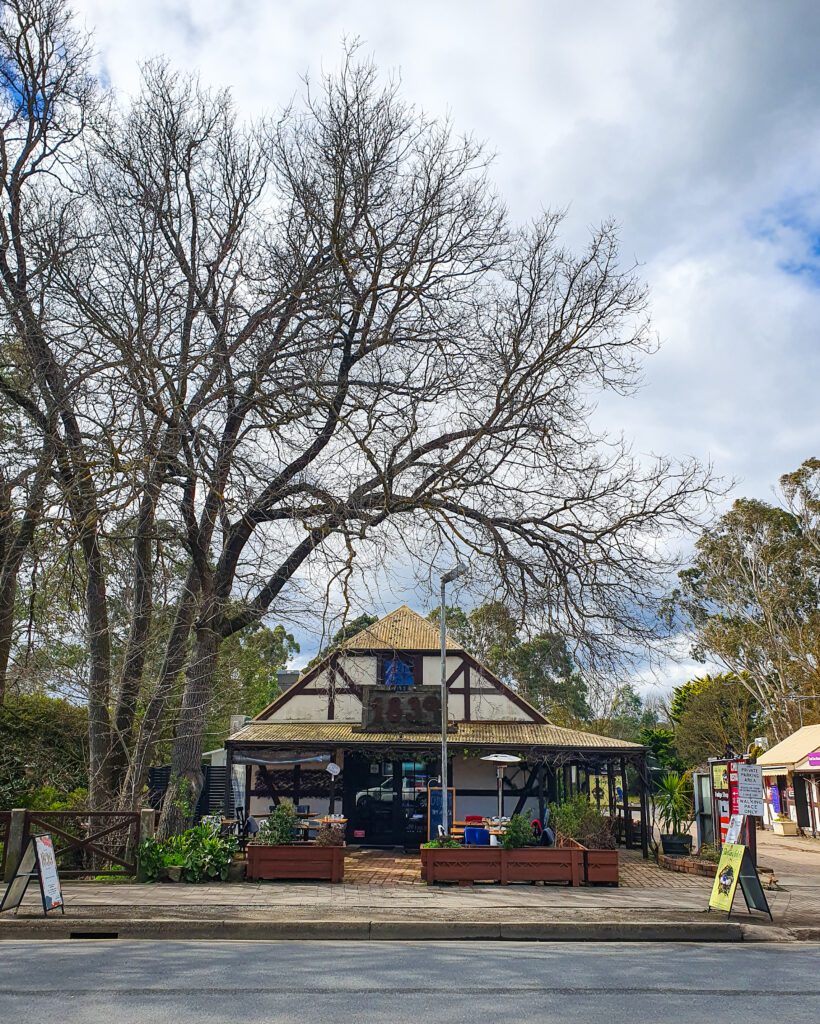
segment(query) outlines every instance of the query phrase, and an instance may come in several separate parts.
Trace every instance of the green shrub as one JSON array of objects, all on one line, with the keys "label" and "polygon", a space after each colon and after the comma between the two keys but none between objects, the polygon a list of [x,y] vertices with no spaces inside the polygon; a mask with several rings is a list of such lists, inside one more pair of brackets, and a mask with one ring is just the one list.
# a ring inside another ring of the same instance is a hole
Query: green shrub
[{"label": "green shrub", "polygon": [[164,841],[151,837],[141,842],[138,853],[140,871],[147,881],[155,881],[167,867],[180,867],[183,880],[190,883],[197,883],[214,880],[225,880],[237,845],[236,837],[220,837],[207,825],[198,825],[179,835],[169,837]]},{"label": "green shrub", "polygon": [[452,849],[461,848],[462,844],[457,839],[450,837],[443,837],[431,840],[422,844],[422,848],[427,849]]},{"label": "green shrub", "polygon": [[502,844],[505,849],[516,849],[535,844],[535,840],[530,819],[523,814],[513,814],[502,837]]},{"label": "green shrub", "polygon": [[614,849],[616,845],[611,819],[601,813],[593,803],[583,794],[579,794],[560,804],[550,804],[550,824],[557,836],[574,840],[591,849]]},{"label": "green shrub", "polygon": [[259,845],[274,846],[287,845],[294,842],[295,830],[297,819],[296,810],[292,801],[288,800],[281,800],[274,810],[263,823],[256,835],[254,842]]}]

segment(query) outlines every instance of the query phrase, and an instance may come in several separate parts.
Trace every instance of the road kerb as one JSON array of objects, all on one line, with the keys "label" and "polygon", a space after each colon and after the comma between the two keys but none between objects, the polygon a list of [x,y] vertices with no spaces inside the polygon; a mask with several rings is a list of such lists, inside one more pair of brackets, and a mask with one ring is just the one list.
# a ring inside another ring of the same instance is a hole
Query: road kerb
[{"label": "road kerb", "polygon": [[[133,920],[50,918],[46,919],[11,919],[0,922],[0,940],[47,939],[96,939],[109,938],[162,940],[323,941],[479,941],[692,942],[738,942],[744,939],[743,925],[735,922],[701,921],[674,922],[666,921],[529,922],[411,921],[354,919],[310,920],[269,920],[165,918]],[[756,934],[754,939],[763,939],[763,934]]]}]

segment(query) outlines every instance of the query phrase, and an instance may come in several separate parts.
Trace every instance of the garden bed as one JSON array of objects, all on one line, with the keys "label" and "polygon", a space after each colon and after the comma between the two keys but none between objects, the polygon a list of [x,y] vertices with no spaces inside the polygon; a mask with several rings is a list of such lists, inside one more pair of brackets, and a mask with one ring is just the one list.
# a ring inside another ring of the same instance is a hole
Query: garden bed
[{"label": "garden bed", "polygon": [[247,880],[311,880],[337,882],[343,882],[345,848],[337,846],[284,845],[273,846],[249,844],[247,848]]},{"label": "garden bed", "polygon": [[469,848],[421,848],[422,879],[429,884],[440,882],[456,882],[460,884],[471,884],[475,882],[490,881],[506,884],[514,882],[543,882],[566,883],[573,886],[580,885],[583,872],[583,853],[580,849],[528,847],[506,850],[502,847],[473,847]]},{"label": "garden bed", "polygon": [[660,853],[658,857],[658,863],[660,867],[666,870],[700,876],[714,878],[717,867],[716,862],[690,857],[670,856]]}]

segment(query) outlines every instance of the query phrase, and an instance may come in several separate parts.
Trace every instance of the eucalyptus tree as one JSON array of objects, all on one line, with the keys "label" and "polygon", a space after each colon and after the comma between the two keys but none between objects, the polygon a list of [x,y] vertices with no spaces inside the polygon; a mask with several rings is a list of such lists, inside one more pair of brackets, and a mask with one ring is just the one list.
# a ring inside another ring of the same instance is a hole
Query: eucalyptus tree
[{"label": "eucalyptus tree", "polygon": [[780,504],[741,498],[697,541],[691,566],[679,574],[680,584],[669,605],[693,631],[695,655],[702,658],[709,657],[722,663],[757,700],[778,739],[820,714],[820,469],[818,459],[809,459],[797,470],[780,478],[784,501]]}]

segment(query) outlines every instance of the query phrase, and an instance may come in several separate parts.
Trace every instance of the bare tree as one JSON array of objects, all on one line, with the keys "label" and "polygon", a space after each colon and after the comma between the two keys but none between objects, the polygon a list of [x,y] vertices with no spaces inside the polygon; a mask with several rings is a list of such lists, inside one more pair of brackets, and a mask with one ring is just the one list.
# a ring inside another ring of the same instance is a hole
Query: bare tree
[{"label": "bare tree", "polygon": [[[241,123],[226,93],[211,93],[160,63],[146,67],[142,92],[128,107],[96,111],[85,73],[85,43],[63,44],[70,27],[59,0],[16,0],[16,31],[34,57],[13,56],[30,93],[65,81],[59,103],[21,108],[7,126],[4,141],[36,135],[48,112],[70,108],[3,167],[2,299],[36,379],[36,401],[27,414],[48,439],[85,578],[93,797],[133,802],[159,738],[173,725],[172,777],[161,820],[166,834],[186,824],[200,788],[202,742],[222,641],[297,600],[318,600],[331,586],[355,587],[365,567],[396,553],[431,572],[457,550],[471,554],[474,583],[568,638],[591,667],[611,668],[659,637],[652,611],[659,579],[675,560],[665,546],[669,534],[698,524],[712,489],[710,473],[694,463],[635,460],[625,445],[593,430],[590,405],[599,391],[632,392],[642,356],[653,348],[644,289],[632,270],[620,268],[615,228],[605,223],[578,255],[560,246],[558,214],[516,230],[489,182],[483,148],[403,103],[397,86],[353,54],[275,122]],[[31,252],[48,271],[46,287],[30,278]]]}]

